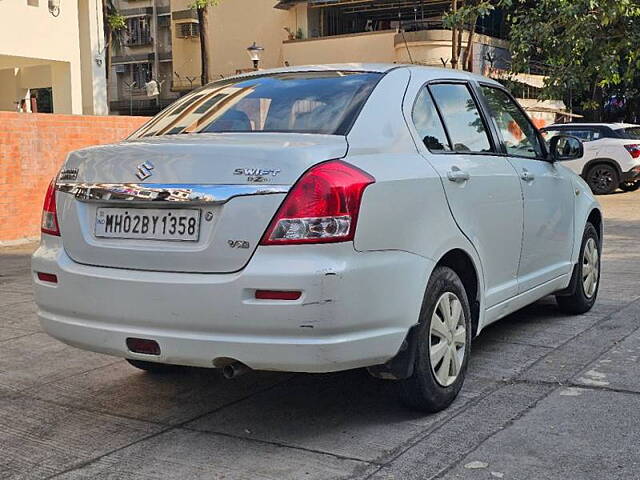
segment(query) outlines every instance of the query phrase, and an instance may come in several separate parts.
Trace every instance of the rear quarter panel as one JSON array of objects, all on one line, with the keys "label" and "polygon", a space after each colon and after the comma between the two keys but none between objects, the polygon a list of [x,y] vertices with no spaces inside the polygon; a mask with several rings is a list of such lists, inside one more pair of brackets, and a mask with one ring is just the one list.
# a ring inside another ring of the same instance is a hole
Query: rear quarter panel
[{"label": "rear quarter panel", "polygon": [[[582,240],[586,223],[592,211],[597,210],[601,212],[601,206],[587,184],[581,177],[566,169],[564,175],[570,176],[574,190],[574,231],[574,235],[571,261],[574,264],[578,262]],[[603,230],[601,227],[600,238],[603,239]]]},{"label": "rear quarter panel", "polygon": [[[346,160],[373,175],[377,181],[364,191],[354,245],[358,251],[387,250],[401,250],[425,257],[436,262],[452,249],[462,249],[472,258],[480,278],[480,291],[483,291],[482,269],[477,253],[455,223],[449,209],[441,179],[435,169],[419,154],[402,113],[402,107],[410,77],[408,69],[399,69],[391,72],[381,81],[365,106],[348,137],[349,149]],[[431,272],[425,272],[420,281],[423,294]]]}]

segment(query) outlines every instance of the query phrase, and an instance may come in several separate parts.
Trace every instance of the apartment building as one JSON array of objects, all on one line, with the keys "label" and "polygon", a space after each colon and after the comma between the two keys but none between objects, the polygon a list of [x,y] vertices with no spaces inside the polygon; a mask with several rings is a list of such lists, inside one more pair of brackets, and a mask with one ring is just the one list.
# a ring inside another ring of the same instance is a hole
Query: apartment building
[{"label": "apartment building", "polygon": [[[180,96],[171,89],[173,72],[172,59],[171,14],[169,0],[115,0],[114,4],[118,10],[119,14],[125,18],[126,28],[123,32],[123,40],[121,45],[113,45],[111,49],[111,64],[108,78],[109,104],[111,113],[116,114],[153,115]],[[157,95],[146,86],[153,81],[159,90]]]},{"label": "apartment building", "polygon": [[[264,48],[260,68],[273,68],[283,65],[282,44],[289,37],[284,28],[290,25],[291,13],[286,10],[273,8],[277,0],[221,0],[219,4],[208,8],[208,47],[210,80],[233,75],[240,71],[252,70],[253,66],[246,49],[255,42]],[[184,91],[200,85],[201,68],[198,18],[196,12],[190,9],[191,0],[171,0],[173,61],[174,73],[173,82],[175,91]]]},{"label": "apartment building", "polygon": [[[252,67],[245,48],[255,42],[264,48],[260,64],[261,68],[319,63],[380,62],[415,63],[437,66],[450,66],[451,48],[451,32],[442,26],[442,16],[450,6],[450,0],[222,0],[217,6],[209,7],[209,67],[211,79],[227,76]],[[174,87],[178,89],[189,89],[199,84],[200,68],[199,40],[197,35],[185,36],[180,32],[196,32],[199,27],[196,12],[189,10],[190,0],[171,0],[173,43]],[[488,69],[506,68],[509,61],[508,45],[504,38],[503,19],[498,11],[479,22],[472,44],[474,72],[481,72]],[[468,46],[468,33],[463,38],[463,52]]]},{"label": "apartment building", "polygon": [[32,112],[105,115],[107,111],[103,24],[101,3],[94,0],[0,0],[0,110]]}]

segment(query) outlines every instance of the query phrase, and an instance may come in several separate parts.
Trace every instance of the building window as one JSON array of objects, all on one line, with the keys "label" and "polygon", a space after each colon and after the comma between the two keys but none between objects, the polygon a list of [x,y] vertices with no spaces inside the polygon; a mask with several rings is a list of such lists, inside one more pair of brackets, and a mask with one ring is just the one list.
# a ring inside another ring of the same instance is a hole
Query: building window
[{"label": "building window", "polygon": [[132,64],[132,79],[135,83],[135,88],[144,88],[145,84],[152,79],[152,65],[149,63],[141,63],[137,64]]},{"label": "building window", "polygon": [[127,29],[128,33],[127,40],[127,45],[131,46],[140,45],[146,45],[151,43],[151,36],[149,18],[145,16],[141,17],[135,17],[127,19]]},{"label": "building window", "polygon": [[199,37],[199,24],[195,22],[187,22],[185,23],[179,23],[177,31],[177,36],[180,38],[184,38]]}]

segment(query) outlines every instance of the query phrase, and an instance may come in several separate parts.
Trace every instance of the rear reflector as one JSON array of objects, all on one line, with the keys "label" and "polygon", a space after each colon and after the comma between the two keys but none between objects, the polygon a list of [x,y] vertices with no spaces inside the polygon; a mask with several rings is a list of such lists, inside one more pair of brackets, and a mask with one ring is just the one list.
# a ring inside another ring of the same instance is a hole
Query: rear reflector
[{"label": "rear reflector", "polygon": [[268,300],[296,300],[300,298],[302,293],[301,291],[283,291],[261,290],[256,290],[255,295],[255,299]]},{"label": "rear reflector", "polygon": [[152,340],[136,338],[130,337],[126,339],[126,344],[128,348],[131,352],[136,353],[151,355],[160,355],[160,349],[159,345],[156,341]]},{"label": "rear reflector", "polygon": [[37,272],[37,278],[41,281],[51,283],[57,283],[57,276],[54,274],[49,273]]}]

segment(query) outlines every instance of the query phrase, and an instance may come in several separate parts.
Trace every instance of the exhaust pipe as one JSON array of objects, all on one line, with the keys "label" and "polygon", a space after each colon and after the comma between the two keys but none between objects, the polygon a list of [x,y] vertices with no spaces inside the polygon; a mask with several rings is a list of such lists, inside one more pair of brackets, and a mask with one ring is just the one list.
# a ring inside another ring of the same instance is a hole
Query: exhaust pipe
[{"label": "exhaust pipe", "polygon": [[251,370],[248,366],[238,361],[236,361],[227,365],[222,368],[222,374],[226,379],[230,379],[235,378],[246,373]]}]

